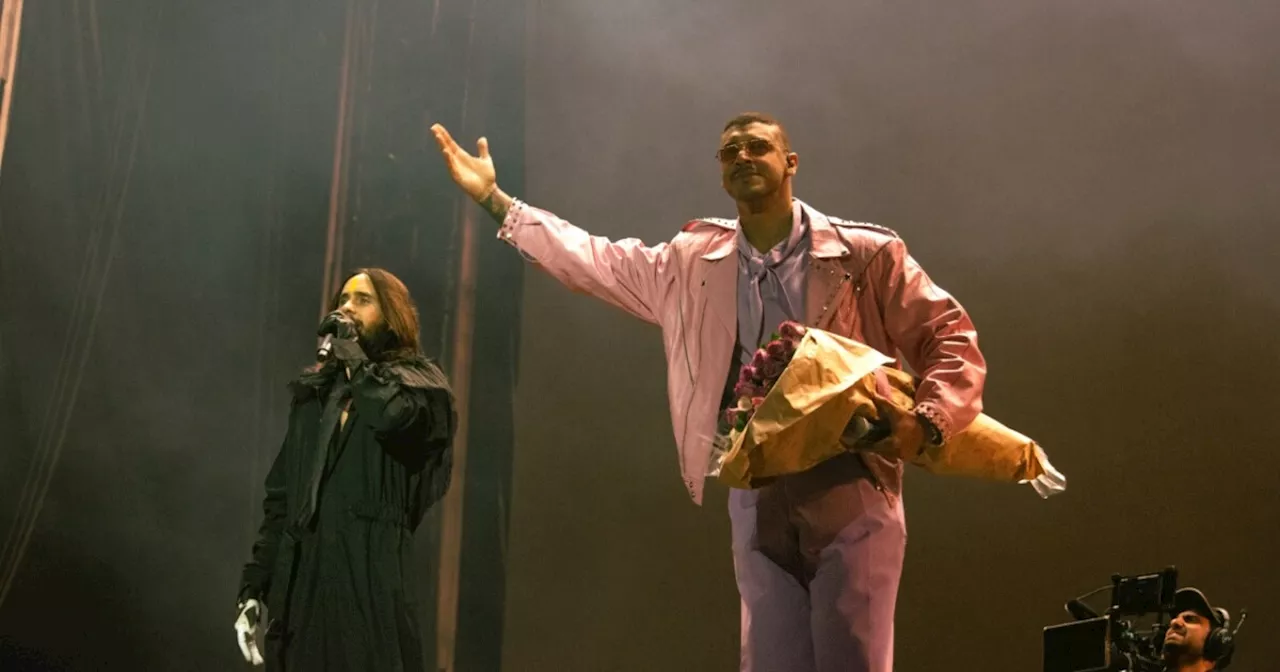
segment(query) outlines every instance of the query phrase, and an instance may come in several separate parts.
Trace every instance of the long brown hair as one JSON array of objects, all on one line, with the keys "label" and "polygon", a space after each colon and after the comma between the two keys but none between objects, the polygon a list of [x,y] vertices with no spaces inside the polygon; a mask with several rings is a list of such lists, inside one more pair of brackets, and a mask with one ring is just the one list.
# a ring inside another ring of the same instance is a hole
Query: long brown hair
[{"label": "long brown hair", "polygon": [[370,278],[379,302],[385,325],[381,335],[371,344],[374,351],[367,353],[370,358],[377,360],[393,359],[416,355],[421,356],[419,314],[406,286],[402,281],[390,272],[380,268],[358,268],[348,274],[333,297],[329,309],[334,311],[340,306],[341,288],[353,277],[364,274]]}]

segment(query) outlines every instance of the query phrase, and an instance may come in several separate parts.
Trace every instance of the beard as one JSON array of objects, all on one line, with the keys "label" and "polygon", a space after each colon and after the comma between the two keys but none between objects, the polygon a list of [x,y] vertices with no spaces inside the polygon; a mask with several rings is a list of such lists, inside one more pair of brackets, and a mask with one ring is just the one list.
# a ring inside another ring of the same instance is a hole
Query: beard
[{"label": "beard", "polygon": [[[748,205],[752,211],[764,206],[769,200],[777,194],[782,187],[785,180],[782,176],[775,176],[766,171],[758,170],[752,170],[746,179],[734,176],[725,184],[726,190],[736,202]],[[750,175],[758,176],[757,180],[751,180]]]},{"label": "beard", "polygon": [[1165,641],[1162,646],[1161,652],[1163,661],[1167,664],[1174,664],[1194,660],[1201,654],[1193,649],[1190,642],[1184,637],[1177,641]]},{"label": "beard", "polygon": [[384,321],[377,325],[367,328],[361,323],[357,322],[358,332],[357,341],[369,359],[375,361],[380,361],[398,346],[398,340],[393,332]]}]

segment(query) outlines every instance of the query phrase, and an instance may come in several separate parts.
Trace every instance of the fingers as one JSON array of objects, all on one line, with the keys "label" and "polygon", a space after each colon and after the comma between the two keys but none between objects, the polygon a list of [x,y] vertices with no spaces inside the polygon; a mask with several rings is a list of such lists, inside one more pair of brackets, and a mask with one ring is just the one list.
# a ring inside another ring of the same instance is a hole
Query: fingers
[{"label": "fingers", "polygon": [[879,422],[885,424],[888,435],[869,447],[874,452],[881,452],[903,460],[914,460],[927,446],[923,428],[913,409],[902,407],[888,400],[876,397],[874,401],[879,417]]},{"label": "fingers", "polygon": [[262,664],[262,658],[257,649],[256,636],[258,629],[257,624],[261,615],[260,604],[252,599],[245,602],[234,625],[237,636],[237,643],[246,662],[256,665]]},{"label": "fingers", "polygon": [[249,645],[252,640],[250,633],[237,627],[237,642],[244,658],[246,662],[253,663],[253,653],[256,653],[256,644],[254,644],[254,651],[251,652]]},{"label": "fingers", "polygon": [[457,144],[446,129],[439,123],[431,125],[431,130],[441,151],[449,155],[456,153],[459,149]]},{"label": "fingers", "polygon": [[477,144],[478,156],[482,159],[488,159],[490,158],[488,142],[486,137],[482,137],[478,139]]},{"label": "fingers", "polygon": [[873,402],[876,408],[880,420],[892,422],[896,424],[896,421],[904,415],[904,411],[896,405],[887,400],[877,395],[873,397]]}]

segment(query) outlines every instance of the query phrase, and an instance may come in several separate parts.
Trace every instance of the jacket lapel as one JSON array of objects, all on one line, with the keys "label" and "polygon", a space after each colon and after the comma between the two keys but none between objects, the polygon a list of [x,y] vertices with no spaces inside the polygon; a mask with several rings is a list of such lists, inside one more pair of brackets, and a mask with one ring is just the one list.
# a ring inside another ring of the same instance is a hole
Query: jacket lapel
[{"label": "jacket lapel", "polygon": [[826,216],[801,202],[808,217],[811,238],[810,265],[806,280],[806,325],[824,329],[829,327],[835,314],[834,303],[843,287],[852,279],[842,262],[851,254]]},{"label": "jacket lapel", "polygon": [[704,306],[709,304],[717,319],[732,338],[736,338],[737,330],[737,280],[736,229],[722,235],[701,258],[708,262],[708,268],[702,280],[702,291],[706,302]]}]

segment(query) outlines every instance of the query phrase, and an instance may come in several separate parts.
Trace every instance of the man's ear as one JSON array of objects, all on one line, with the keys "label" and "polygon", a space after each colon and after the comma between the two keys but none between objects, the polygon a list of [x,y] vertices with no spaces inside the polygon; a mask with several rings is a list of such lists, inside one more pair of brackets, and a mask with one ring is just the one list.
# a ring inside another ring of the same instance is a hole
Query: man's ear
[{"label": "man's ear", "polygon": [[799,158],[797,153],[789,152],[786,156],[787,167],[786,174],[793,177],[798,171]]}]

